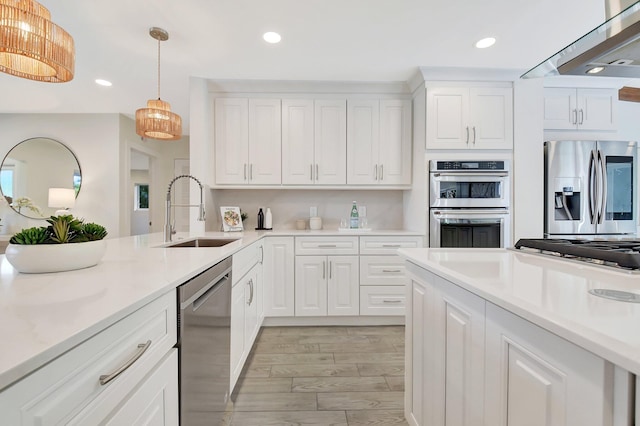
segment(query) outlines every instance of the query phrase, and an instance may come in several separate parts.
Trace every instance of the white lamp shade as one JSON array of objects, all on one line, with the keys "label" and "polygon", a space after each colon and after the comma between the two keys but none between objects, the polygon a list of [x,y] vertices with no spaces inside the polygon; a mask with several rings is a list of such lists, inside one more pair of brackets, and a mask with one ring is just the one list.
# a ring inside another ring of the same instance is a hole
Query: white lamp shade
[{"label": "white lamp shade", "polygon": [[48,199],[48,206],[52,208],[73,208],[75,205],[75,189],[59,188],[49,188]]}]

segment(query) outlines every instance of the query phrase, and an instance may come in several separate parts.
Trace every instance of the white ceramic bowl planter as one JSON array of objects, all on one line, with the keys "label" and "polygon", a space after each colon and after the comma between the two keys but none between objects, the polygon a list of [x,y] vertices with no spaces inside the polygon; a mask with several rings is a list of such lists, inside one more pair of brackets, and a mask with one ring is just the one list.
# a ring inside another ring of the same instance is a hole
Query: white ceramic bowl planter
[{"label": "white ceramic bowl planter", "polygon": [[104,255],[106,250],[106,244],[105,240],[99,240],[87,242],[58,244],[40,244],[32,245],[10,244],[6,247],[5,256],[9,263],[18,271],[22,273],[42,273],[68,271],[90,267],[98,264]]}]

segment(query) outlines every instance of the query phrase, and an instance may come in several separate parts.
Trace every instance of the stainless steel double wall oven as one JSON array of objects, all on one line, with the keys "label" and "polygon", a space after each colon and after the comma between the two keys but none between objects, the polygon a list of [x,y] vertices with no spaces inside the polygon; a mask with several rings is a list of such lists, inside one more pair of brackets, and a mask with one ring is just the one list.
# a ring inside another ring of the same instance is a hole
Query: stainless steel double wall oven
[{"label": "stainless steel double wall oven", "polygon": [[510,246],[510,187],[509,164],[508,160],[488,161],[453,161],[431,160],[429,164],[430,200],[429,216],[430,240],[430,247],[487,247],[496,248]]}]

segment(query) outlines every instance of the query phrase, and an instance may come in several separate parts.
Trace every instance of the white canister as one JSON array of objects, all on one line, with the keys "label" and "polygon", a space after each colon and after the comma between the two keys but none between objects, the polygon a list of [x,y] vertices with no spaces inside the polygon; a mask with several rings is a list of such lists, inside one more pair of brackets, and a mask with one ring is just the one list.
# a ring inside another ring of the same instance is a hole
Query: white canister
[{"label": "white canister", "polygon": [[322,228],[322,218],[320,217],[311,217],[309,220],[309,226],[311,230],[321,230]]}]

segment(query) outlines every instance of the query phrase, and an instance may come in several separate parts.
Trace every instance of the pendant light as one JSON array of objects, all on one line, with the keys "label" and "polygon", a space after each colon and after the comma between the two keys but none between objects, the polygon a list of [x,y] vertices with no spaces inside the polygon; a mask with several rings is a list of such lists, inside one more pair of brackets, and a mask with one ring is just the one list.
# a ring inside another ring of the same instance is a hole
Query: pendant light
[{"label": "pendant light", "polygon": [[75,62],[75,52],[73,38],[63,29],[52,22],[49,10],[34,0],[0,0],[0,71],[23,78],[52,83],[67,82],[73,79]]},{"label": "pendant light", "polygon": [[148,100],[146,108],[141,108],[136,111],[136,133],[141,136],[152,139],[167,140],[176,140],[181,138],[182,134],[182,121],[180,116],[172,112],[169,103],[160,99],[160,45],[161,41],[166,41],[169,37],[168,32],[161,28],[153,27],[149,31],[150,36],[158,41],[158,98],[154,99]]}]

